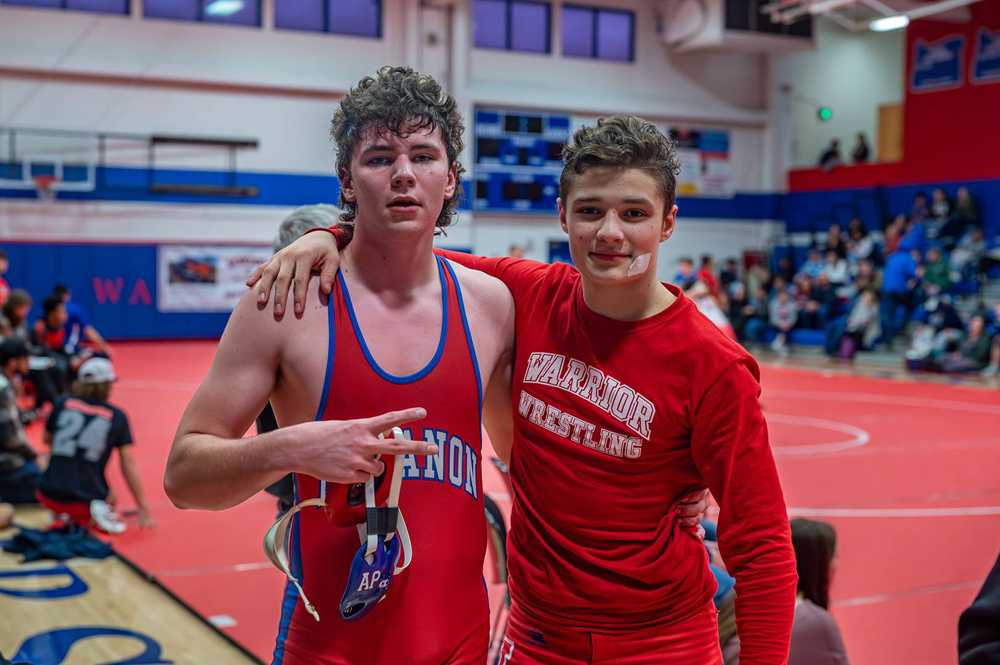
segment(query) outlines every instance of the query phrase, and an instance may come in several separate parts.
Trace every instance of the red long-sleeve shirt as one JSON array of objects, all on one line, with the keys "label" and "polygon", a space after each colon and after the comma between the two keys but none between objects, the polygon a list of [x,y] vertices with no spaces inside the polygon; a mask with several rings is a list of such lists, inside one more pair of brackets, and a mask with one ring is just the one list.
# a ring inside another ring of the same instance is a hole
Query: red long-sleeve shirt
[{"label": "red long-sleeve shirt", "polygon": [[705,606],[715,589],[701,540],[678,528],[671,506],[687,491],[707,484],[720,504],[719,547],[737,582],[737,619],[744,665],[786,664],[794,607],[796,573],[785,505],[758,399],[760,371],[752,357],[725,336],[676,288],[668,287],[678,299],[663,312],[641,321],[623,322],[600,316],[584,304],[580,274],[573,266],[506,258],[484,258],[444,251],[447,258],[501,278],[512,292],[516,304],[517,336],[513,386],[515,433],[511,469],[515,497],[510,536],[510,592],[528,611],[564,625],[595,631],[622,631],[683,620]]}]

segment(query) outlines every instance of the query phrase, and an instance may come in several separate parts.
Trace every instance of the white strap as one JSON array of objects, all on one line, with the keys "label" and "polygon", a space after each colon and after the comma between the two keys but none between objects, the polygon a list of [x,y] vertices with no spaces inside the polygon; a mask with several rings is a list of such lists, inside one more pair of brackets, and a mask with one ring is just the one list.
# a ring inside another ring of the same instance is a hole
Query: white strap
[{"label": "white strap", "polygon": [[412,551],[412,546],[402,511],[400,511],[398,516],[397,527],[397,532],[400,538],[401,548],[401,552],[400,559],[402,563],[394,569],[394,574],[398,574],[407,568],[412,561],[413,556]]},{"label": "white strap", "polygon": [[[400,559],[402,563],[394,569],[394,574],[401,572],[412,563],[412,546],[402,511],[400,509],[397,520],[397,532],[400,536],[401,554]],[[392,508],[398,508],[399,497],[403,472],[403,456],[397,454],[394,459],[394,468],[389,492],[387,498],[386,506]],[[358,531],[361,542],[366,543],[366,557],[371,563],[378,544],[378,534],[368,535],[364,525],[358,525]],[[366,483],[365,490],[367,507],[375,507],[375,500],[374,477],[370,477]],[[402,439],[406,437],[401,428],[395,426],[392,430],[393,438]],[[397,534],[393,533],[385,537],[386,542],[390,540]]]},{"label": "white strap", "polygon": [[266,532],[264,540],[264,550],[268,558],[294,585],[307,611],[318,621],[320,620],[318,612],[308,599],[298,579],[292,574],[288,556],[288,533],[292,517],[304,508],[311,506],[321,507],[325,505],[325,500],[318,498],[314,498],[302,502],[294,506],[278,519]]}]

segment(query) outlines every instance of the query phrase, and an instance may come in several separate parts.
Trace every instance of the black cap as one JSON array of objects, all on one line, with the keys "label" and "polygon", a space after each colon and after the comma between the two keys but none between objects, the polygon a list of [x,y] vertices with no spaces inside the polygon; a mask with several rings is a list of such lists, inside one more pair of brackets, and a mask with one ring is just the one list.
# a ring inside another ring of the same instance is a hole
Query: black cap
[{"label": "black cap", "polygon": [[29,349],[27,345],[22,339],[14,337],[10,337],[0,342],[0,365],[6,364],[9,360],[29,356]]}]

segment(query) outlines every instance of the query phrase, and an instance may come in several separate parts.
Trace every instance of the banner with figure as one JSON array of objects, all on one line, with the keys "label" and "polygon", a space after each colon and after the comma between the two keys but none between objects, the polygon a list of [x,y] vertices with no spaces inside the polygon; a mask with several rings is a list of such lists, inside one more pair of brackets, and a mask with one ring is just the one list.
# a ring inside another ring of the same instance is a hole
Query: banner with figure
[{"label": "banner with figure", "polygon": [[270,248],[263,246],[211,246],[189,245],[160,245],[158,249],[158,309],[162,312],[227,312],[232,310],[246,290],[245,281],[254,268],[268,259],[271,254]]}]

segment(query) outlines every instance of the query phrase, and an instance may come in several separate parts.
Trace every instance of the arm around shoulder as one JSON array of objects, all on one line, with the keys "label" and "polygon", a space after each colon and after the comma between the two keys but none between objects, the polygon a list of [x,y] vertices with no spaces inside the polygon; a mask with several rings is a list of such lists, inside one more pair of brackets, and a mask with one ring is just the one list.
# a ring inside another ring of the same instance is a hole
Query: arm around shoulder
[{"label": "arm around shoulder", "polygon": [[515,309],[513,299],[507,287],[497,279],[478,272],[458,269],[457,276],[468,288],[471,299],[467,305],[467,314],[473,318],[474,336],[483,384],[484,423],[495,451],[505,463],[509,463],[513,437],[511,390],[515,323]]}]

